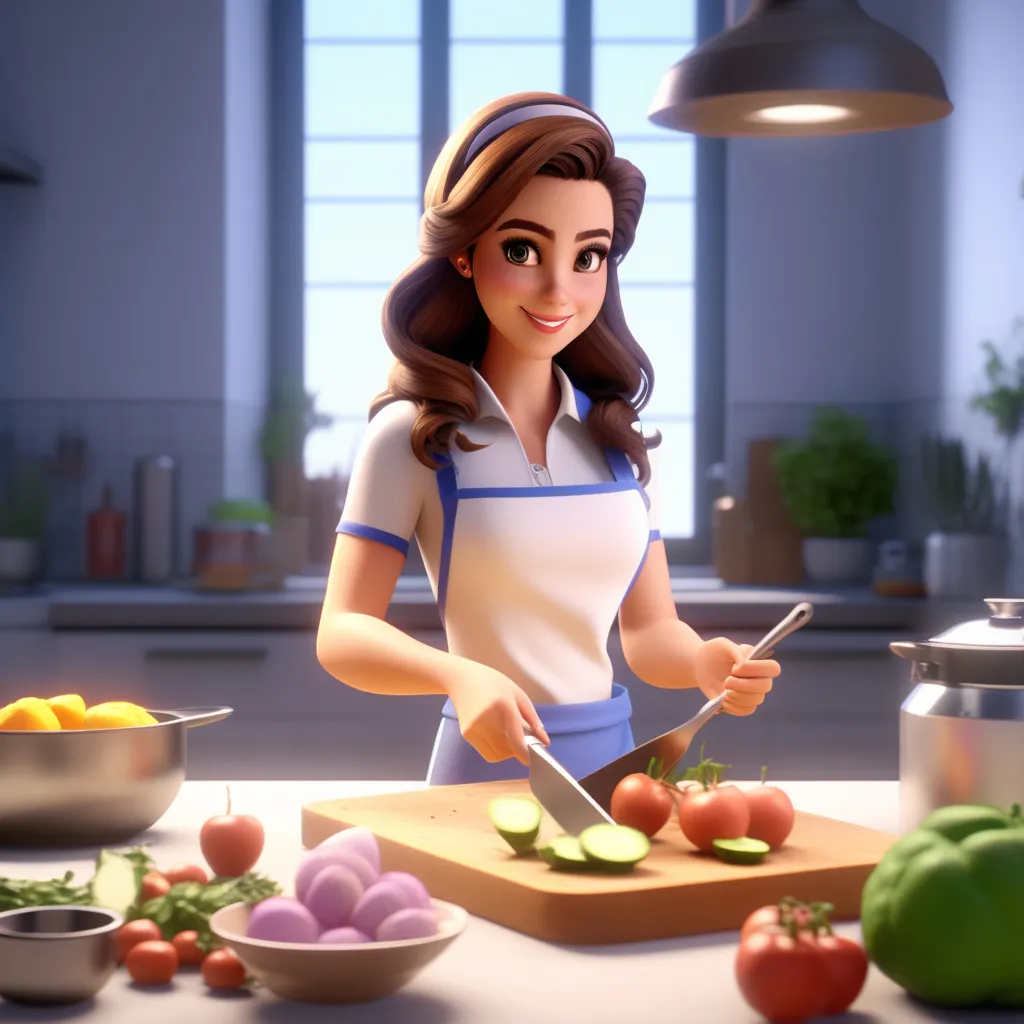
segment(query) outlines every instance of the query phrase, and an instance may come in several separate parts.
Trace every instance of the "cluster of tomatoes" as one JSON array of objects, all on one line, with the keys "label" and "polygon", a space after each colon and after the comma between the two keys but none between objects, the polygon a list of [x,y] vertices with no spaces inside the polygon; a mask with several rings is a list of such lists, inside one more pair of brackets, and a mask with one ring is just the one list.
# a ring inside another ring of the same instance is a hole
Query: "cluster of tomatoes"
[{"label": "cluster of tomatoes", "polygon": [[735,962],[735,974],[741,993],[749,1005],[773,1024],[800,1024],[816,1016],[843,1014],[861,994],[869,968],[869,960],[863,947],[853,940],[833,933],[828,918],[829,904],[807,904],[791,899],[755,910],[743,924]]},{"label": "cluster of tomatoes", "polygon": [[780,847],[790,835],[795,822],[795,810],[789,797],[783,790],[765,784],[763,768],[761,785],[745,790],[733,784],[720,781],[725,766],[704,758],[702,749],[700,763],[688,772],[688,779],[674,785],[662,779],[657,764],[652,762],[647,773],[632,774],[620,781],[613,794],[609,810],[617,824],[632,826],[651,838],[663,828],[675,809],[681,832],[697,849],[710,852],[716,839],[758,838],[774,850]]},{"label": "cluster of tomatoes", "polygon": [[[116,934],[118,963],[123,963],[133,982],[143,986],[169,985],[181,967],[199,967],[204,981],[209,988],[222,990],[239,988],[246,982],[246,970],[236,955],[231,949],[216,949],[206,952],[198,946],[198,933],[193,930],[182,930],[167,942],[160,926],[153,920],[142,918],[125,923]],[[197,882],[205,885],[210,880],[205,869],[197,865],[182,865],[161,873],[151,872],[143,878],[141,897],[143,901],[166,894],[172,885],[182,882]]]}]

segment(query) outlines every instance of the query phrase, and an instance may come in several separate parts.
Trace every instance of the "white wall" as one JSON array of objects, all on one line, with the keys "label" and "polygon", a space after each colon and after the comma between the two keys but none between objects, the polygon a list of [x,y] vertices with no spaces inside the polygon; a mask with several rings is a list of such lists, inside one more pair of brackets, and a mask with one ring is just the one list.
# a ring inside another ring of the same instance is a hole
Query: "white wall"
[{"label": "white wall", "polygon": [[[0,137],[43,164],[42,186],[0,188],[0,434],[11,433],[23,454],[51,453],[59,431],[84,433],[94,454],[90,475],[81,485],[62,486],[55,502],[54,534],[80,540],[83,515],[96,504],[102,484],[112,482],[116,504],[131,508],[131,467],[138,457],[158,451],[177,457],[181,470],[181,557],[187,567],[191,527],[202,520],[211,501],[223,496],[258,497],[260,487],[257,436],[266,394],[267,311],[267,0],[5,0],[0,7]],[[79,566],[67,563],[57,574],[73,576]]]}]

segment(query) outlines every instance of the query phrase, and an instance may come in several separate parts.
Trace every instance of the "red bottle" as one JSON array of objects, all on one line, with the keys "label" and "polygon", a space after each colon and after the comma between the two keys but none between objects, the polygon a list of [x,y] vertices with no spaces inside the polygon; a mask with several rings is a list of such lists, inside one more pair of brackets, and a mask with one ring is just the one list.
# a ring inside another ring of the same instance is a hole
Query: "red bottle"
[{"label": "red bottle", "polygon": [[112,495],[110,485],[104,485],[102,492],[101,507],[88,515],[88,529],[87,572],[88,578],[96,580],[110,580],[123,578],[125,570],[125,543],[126,515],[112,507]]}]

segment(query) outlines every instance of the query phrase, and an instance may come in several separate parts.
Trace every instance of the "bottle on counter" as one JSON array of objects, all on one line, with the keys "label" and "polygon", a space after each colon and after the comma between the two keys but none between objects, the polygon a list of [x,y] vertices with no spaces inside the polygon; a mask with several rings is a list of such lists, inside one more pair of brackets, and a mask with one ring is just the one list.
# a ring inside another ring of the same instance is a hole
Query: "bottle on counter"
[{"label": "bottle on counter", "polygon": [[92,580],[110,580],[123,579],[125,572],[126,515],[113,507],[112,488],[107,484],[102,488],[101,507],[88,515],[87,534],[87,577]]}]

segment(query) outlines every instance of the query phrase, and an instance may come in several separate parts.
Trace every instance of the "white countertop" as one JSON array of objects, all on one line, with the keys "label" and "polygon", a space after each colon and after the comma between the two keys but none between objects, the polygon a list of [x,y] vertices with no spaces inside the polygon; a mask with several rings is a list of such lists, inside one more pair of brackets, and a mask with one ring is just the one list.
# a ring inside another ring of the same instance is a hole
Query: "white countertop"
[{"label": "white countertop", "polygon": [[[474,917],[465,933],[403,991],[385,1001],[348,1007],[322,1007],[284,1002],[264,990],[225,996],[209,994],[195,970],[179,972],[171,991],[135,990],[121,968],[91,1005],[50,1010],[17,1007],[0,1001],[0,1023],[70,1020],[122,1024],[205,1024],[302,1024],[308,1022],[363,1024],[680,1024],[758,1024],[762,1019],[744,1003],[735,984],[732,966],[738,935],[733,933],[606,947],[567,947],[550,945]],[[287,886],[304,851],[300,840],[301,806],[311,801],[422,788],[422,783],[231,782],[233,810],[258,816],[267,830],[267,845],[257,869]],[[893,782],[779,782],[798,808],[893,832],[897,831],[897,784]],[[144,837],[159,864],[199,861],[198,830],[206,818],[224,811],[224,783],[188,782],[167,815]],[[873,967],[864,990],[848,1015],[821,1019],[841,1024],[924,1024],[930,1022],[1021,1024],[1022,1014],[945,1012],[917,1006]],[[91,874],[95,850],[41,856],[0,849],[0,877],[49,878],[71,868],[83,882]],[[860,938],[857,924],[840,924],[837,932]]]}]

